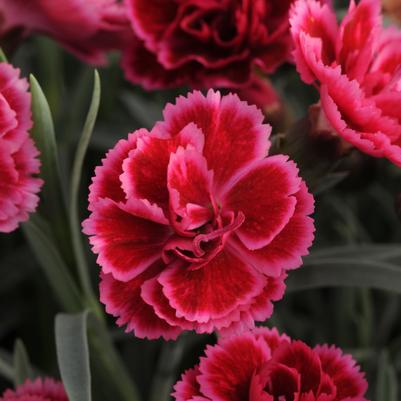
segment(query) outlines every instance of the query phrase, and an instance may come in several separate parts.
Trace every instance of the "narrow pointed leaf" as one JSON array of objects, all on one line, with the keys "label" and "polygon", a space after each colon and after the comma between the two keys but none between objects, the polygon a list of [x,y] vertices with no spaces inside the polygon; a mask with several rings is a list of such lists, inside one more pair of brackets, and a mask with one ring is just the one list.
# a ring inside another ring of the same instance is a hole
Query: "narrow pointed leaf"
[{"label": "narrow pointed leaf", "polygon": [[66,265],[51,236],[50,230],[45,221],[40,220],[38,216],[32,216],[32,218],[22,226],[24,233],[42,268],[56,297],[65,310],[72,312],[80,310],[81,306],[80,294],[74,282],[69,273]]},{"label": "narrow pointed leaf", "polygon": [[43,204],[41,208],[51,224],[52,230],[57,240],[58,246],[66,260],[70,260],[71,254],[67,215],[61,180],[54,126],[50,109],[45,96],[39,84],[32,74],[30,80],[32,99],[32,113],[34,124],[31,134],[40,152],[41,168],[41,176],[45,182],[42,193]]},{"label": "narrow pointed leaf", "polygon": [[70,401],[92,401],[91,390],[91,379],[89,355],[89,349],[87,335],[87,324],[89,312],[86,311],[82,313],[73,315],[69,314],[57,314],[55,327],[57,354],[60,372],[67,393]]},{"label": "narrow pointed leaf", "polygon": [[15,386],[21,385],[28,379],[33,379],[33,372],[30,363],[29,359],[28,354],[23,343],[20,339],[17,339],[15,343],[14,350],[13,360],[14,368],[14,382]]},{"label": "narrow pointed leaf", "polygon": [[385,350],[380,356],[377,371],[376,398],[377,400],[384,401],[398,401],[398,386],[396,374],[395,370],[391,363],[388,354]]},{"label": "narrow pointed leaf", "polygon": [[299,270],[292,272],[289,276],[287,283],[289,292],[293,292],[302,290],[327,287],[348,287],[371,288],[394,292],[400,294],[401,292],[401,267],[394,264],[378,261],[363,260],[350,258],[346,259],[327,258],[307,262]]},{"label": "narrow pointed leaf", "polygon": [[8,61],[6,56],[2,48],[0,48],[0,62],[2,62],[7,63]]},{"label": "narrow pointed leaf", "polygon": [[70,211],[69,215],[70,219],[71,234],[78,271],[82,287],[86,294],[90,298],[94,298],[93,292],[88,271],[88,267],[83,247],[79,214],[79,191],[81,179],[81,174],[84,160],[93,131],[99,108],[101,91],[99,74],[95,70],[94,77],[94,84],[91,104],[76,152],[71,178],[69,207]]},{"label": "narrow pointed leaf", "polygon": [[14,381],[14,368],[13,368],[11,355],[8,355],[8,352],[1,350],[0,351],[0,376],[10,381]]}]

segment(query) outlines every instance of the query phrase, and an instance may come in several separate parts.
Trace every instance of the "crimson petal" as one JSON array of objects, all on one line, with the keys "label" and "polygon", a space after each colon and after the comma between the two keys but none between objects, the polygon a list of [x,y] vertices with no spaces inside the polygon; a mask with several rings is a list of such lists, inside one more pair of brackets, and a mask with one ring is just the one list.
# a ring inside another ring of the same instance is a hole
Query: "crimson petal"
[{"label": "crimson petal", "polygon": [[221,199],[224,209],[236,212],[242,212],[245,216],[245,221],[235,233],[246,247],[251,250],[259,249],[269,244],[283,229],[288,223],[295,211],[296,199],[295,195],[300,188],[301,180],[298,174],[298,170],[293,162],[289,161],[287,156],[278,155],[270,157],[252,164],[235,176],[233,180],[226,185],[225,193]]},{"label": "crimson petal", "polygon": [[83,222],[84,233],[91,236],[90,241],[93,251],[98,254],[97,262],[102,266],[103,272],[113,274],[114,278],[124,281],[128,281],[144,271],[154,262],[161,257],[163,246],[171,234],[167,219],[164,216],[162,210],[146,201],[131,199],[125,204],[112,201],[108,199],[102,199],[97,202],[96,207],[88,219]]},{"label": "crimson petal", "polygon": [[201,373],[197,379],[201,389],[202,394],[214,401],[243,401],[248,399],[251,380],[254,371],[262,367],[264,363],[268,361],[270,357],[270,352],[264,341],[256,339],[250,334],[245,334],[241,336],[233,337],[222,344],[214,347],[208,347],[206,350],[206,357],[201,359],[199,369]]},{"label": "crimson petal", "polygon": [[149,267],[146,271],[135,278],[127,282],[122,282],[114,279],[111,274],[101,274],[100,293],[100,300],[106,307],[107,312],[118,318],[117,323],[120,326],[127,325],[126,332],[134,331],[136,336],[141,338],[156,339],[161,336],[165,339],[176,339],[181,331],[178,327],[172,326],[157,316],[151,306],[144,302],[141,297],[141,286],[148,280],[159,273],[163,267],[163,263],[156,262],[153,266]]},{"label": "crimson petal", "polygon": [[240,254],[242,258],[250,263],[261,272],[270,276],[276,277],[280,274],[282,270],[294,269],[298,267],[302,264],[302,256],[308,255],[308,250],[312,243],[314,238],[314,223],[312,218],[308,216],[314,209],[314,201],[313,197],[308,191],[304,182],[302,182],[299,190],[295,195],[297,201],[293,215],[280,233],[265,247],[252,251],[248,250],[241,242],[233,237],[229,239],[230,245]]},{"label": "crimson petal", "polygon": [[171,154],[168,167],[167,184],[170,194],[170,201],[173,211],[183,219],[179,224],[185,229],[191,230],[200,227],[210,220],[212,216],[212,209],[211,190],[213,175],[208,169],[206,159],[192,147],[185,149],[180,146],[175,153]]},{"label": "crimson petal", "polygon": [[233,311],[243,304],[247,304],[254,297],[260,293],[265,283],[263,276],[240,260],[233,254],[226,251],[222,251],[201,268],[194,270],[189,268],[185,269],[178,266],[169,267],[161,273],[158,280],[163,287],[163,292],[170,304],[176,311],[177,317],[183,317],[190,321],[205,323],[212,319],[221,318]]},{"label": "crimson petal", "polygon": [[125,160],[123,164],[123,173],[120,178],[125,192],[128,199],[132,198],[147,199],[149,202],[154,203],[165,209],[168,209],[168,203],[169,195],[167,187],[167,170],[171,153],[175,152],[179,146],[184,146],[191,145],[200,152],[202,151],[204,138],[201,132],[195,125],[190,123],[184,127],[176,136],[170,137],[157,125],[152,131],[152,135],[144,136],[138,138],[136,147]]},{"label": "crimson petal", "polygon": [[271,127],[263,124],[263,115],[257,108],[239,100],[237,95],[230,94],[222,98],[219,93],[210,89],[206,97],[197,91],[189,94],[187,98],[179,97],[175,105],[170,104],[166,106],[164,113],[165,122],[163,126],[171,135],[175,135],[190,122],[195,123],[205,135],[205,148],[203,153],[208,162],[209,169],[214,171],[214,178],[215,188],[218,192],[220,187],[240,169],[252,161],[261,159],[266,156],[270,145],[269,138]]},{"label": "crimson petal", "polygon": [[337,388],[337,397],[339,400],[356,398],[361,397],[360,401],[364,400],[363,396],[367,389],[367,383],[364,377],[356,363],[350,355],[343,354],[341,350],[333,346],[324,345],[315,347],[314,350],[320,358],[322,369],[332,380]]},{"label": "crimson petal", "polygon": [[123,161],[127,158],[130,151],[136,148],[137,139],[142,136],[145,136],[149,134],[147,130],[142,129],[128,135],[128,138],[119,140],[113,149],[109,150],[102,162],[101,166],[96,167],[95,171],[95,175],[89,188],[89,210],[93,211],[96,201],[103,198],[108,198],[117,202],[124,201],[126,198],[125,194],[121,187],[120,175],[123,173],[122,167]]}]

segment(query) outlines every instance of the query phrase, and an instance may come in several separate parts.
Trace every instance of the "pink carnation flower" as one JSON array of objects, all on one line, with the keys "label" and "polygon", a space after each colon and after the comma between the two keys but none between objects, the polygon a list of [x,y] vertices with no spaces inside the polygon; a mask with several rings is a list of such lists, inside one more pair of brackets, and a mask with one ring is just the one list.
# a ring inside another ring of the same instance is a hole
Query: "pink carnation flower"
[{"label": "pink carnation flower", "polygon": [[291,30],[295,45],[294,54],[298,71],[305,83],[314,83],[320,91],[322,109],[328,121],[340,137],[363,152],[376,157],[384,157],[401,167],[401,110],[399,106],[401,98],[401,33],[394,28],[384,29],[381,23],[380,0],[363,0],[356,5],[352,0],[347,14],[339,26],[333,9],[328,5],[315,0],[297,0],[291,11]]},{"label": "pink carnation flower", "polygon": [[1,396],[0,401],[69,401],[62,384],[50,378],[39,379],[39,378],[33,381],[28,380],[23,384],[17,387],[16,390],[6,390],[2,397]]},{"label": "pink carnation flower", "polygon": [[355,362],[350,355],[343,354],[340,349],[333,346],[318,346],[313,349],[300,341],[294,341],[285,335],[279,335],[276,329],[259,328],[250,332],[221,341],[215,346],[207,347],[205,357],[201,358],[200,364],[184,373],[175,387],[174,397],[178,401],[367,401],[364,396],[367,389],[367,383]]},{"label": "pink carnation flower", "polygon": [[189,0],[169,0],[161,2],[157,0],[127,0],[132,26],[136,36],[125,50],[123,65],[127,79],[140,84],[149,89],[189,85],[193,87],[232,87],[247,83],[255,66],[270,74],[281,64],[290,59],[291,42],[289,33],[288,12],[292,0],[235,0],[221,1]]},{"label": "pink carnation flower", "polygon": [[28,214],[36,209],[39,200],[38,193],[42,185],[42,181],[34,176],[39,173],[40,162],[37,158],[38,152],[27,131],[32,127],[31,114],[31,100],[26,79],[19,78],[19,70],[6,63],[0,63],[0,232],[10,232],[16,229],[19,223],[28,219]]},{"label": "pink carnation flower", "polygon": [[164,111],[164,121],[157,123],[151,132],[141,129],[131,134],[109,151],[101,166],[97,167],[89,197],[91,216],[82,224],[102,268],[100,289],[101,299],[108,312],[118,317],[118,325],[125,325],[139,337],[174,339],[182,330],[195,330],[200,333],[216,330],[233,331],[253,326],[255,320],[264,320],[272,314],[272,301],[282,299],[287,271],[298,267],[312,242],[314,229],[313,221],[309,216],[313,211],[313,199],[299,175],[295,164],[282,155],[268,157],[270,126],[262,124],[264,115],[255,107],[240,101],[236,95],[223,96],[211,90],[206,97],[197,92],[178,98],[175,105],[169,104]]},{"label": "pink carnation flower", "polygon": [[50,36],[61,43],[64,47],[85,61],[95,64],[104,64],[106,60],[106,51],[117,49],[124,46],[125,40],[132,35],[124,4],[116,0],[65,0],[61,1],[47,0],[1,0],[0,5],[0,38],[9,39],[10,35],[18,33],[22,37],[35,32]]}]

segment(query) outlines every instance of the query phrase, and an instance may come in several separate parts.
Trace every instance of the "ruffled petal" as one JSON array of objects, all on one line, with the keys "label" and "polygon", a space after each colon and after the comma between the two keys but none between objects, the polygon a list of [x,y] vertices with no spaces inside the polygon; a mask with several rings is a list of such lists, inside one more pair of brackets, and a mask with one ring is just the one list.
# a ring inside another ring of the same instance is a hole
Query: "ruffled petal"
[{"label": "ruffled petal", "polygon": [[350,355],[343,354],[341,350],[333,346],[322,345],[314,348],[314,350],[319,357],[321,362],[322,369],[332,380],[337,388],[336,398],[340,400],[351,399],[353,400],[354,398],[363,401],[362,398],[366,392],[367,388],[367,383],[364,377],[356,363]]},{"label": "ruffled petal", "polygon": [[377,36],[381,28],[380,3],[375,0],[361,0],[356,7],[353,1],[350,4],[350,8],[343,20],[341,24],[337,41],[338,61],[343,66],[343,70],[351,80],[354,79],[361,81],[364,77],[370,65]]},{"label": "ruffled petal", "polygon": [[310,53],[306,52],[301,43],[301,38],[313,38],[315,43],[319,43],[319,49],[318,53],[319,59],[323,64],[328,65],[332,64],[336,57],[335,50],[335,42],[338,30],[335,13],[327,3],[313,0],[297,0],[292,6],[290,13],[291,32],[295,46],[294,53],[293,53],[297,69],[300,74],[303,81],[310,84],[316,80],[315,72],[310,67],[308,60]]},{"label": "ruffled petal", "polygon": [[287,276],[284,272],[281,276],[273,278],[267,276],[265,286],[259,295],[255,297],[247,304],[239,307],[231,316],[227,316],[225,324],[221,326],[215,324],[218,331],[222,338],[229,338],[230,336],[237,335],[255,328],[255,321],[264,321],[272,315],[273,311],[273,302],[282,299],[286,287],[284,281]]},{"label": "ruffled petal", "polygon": [[141,286],[148,280],[160,273],[163,268],[163,263],[157,262],[144,272],[133,279],[126,282],[115,280],[111,274],[101,273],[100,292],[100,300],[106,307],[107,312],[118,318],[117,323],[120,327],[126,325],[126,332],[134,332],[136,336],[141,338],[156,339],[162,336],[165,340],[176,339],[181,331],[181,329],[170,325],[155,314],[151,306],[144,302],[141,296]]},{"label": "ruffled petal", "polygon": [[136,147],[123,162],[123,172],[120,177],[124,191],[128,199],[133,198],[145,199],[160,206],[166,210],[168,206],[169,195],[167,185],[167,170],[170,158],[170,154],[176,151],[179,146],[185,147],[190,144],[201,153],[204,139],[202,133],[193,123],[189,123],[177,135],[170,137],[157,127],[152,130],[152,135],[144,136],[138,138]]},{"label": "ruffled petal", "polygon": [[245,216],[245,222],[234,232],[244,245],[251,250],[262,248],[270,243],[285,227],[294,213],[297,201],[294,195],[299,191],[301,180],[298,174],[298,170],[293,162],[289,161],[287,156],[278,155],[266,158],[249,166],[226,185],[225,193],[221,201],[225,209],[237,212],[242,212]]},{"label": "ruffled petal", "polygon": [[319,357],[307,345],[300,341],[293,341],[291,344],[284,342],[277,348],[272,357],[272,364],[273,366],[277,364],[284,365],[297,371],[300,376],[300,391],[303,393],[309,393],[311,390],[314,394],[318,393],[320,383],[322,375],[322,369]]},{"label": "ruffled petal", "polygon": [[117,203],[108,199],[103,199],[96,202],[96,207],[88,219],[83,222],[84,233],[91,236],[90,241],[94,253],[98,254],[97,261],[105,273],[112,273],[117,280],[127,281],[135,277],[147,269],[150,265],[161,257],[163,246],[171,234],[168,222],[160,208],[145,201],[131,199],[126,203]]},{"label": "ruffled petal", "polygon": [[251,380],[254,371],[262,367],[265,362],[270,358],[270,352],[264,341],[255,339],[251,334],[244,334],[225,341],[223,345],[218,345],[214,347],[208,347],[206,350],[206,357],[202,358],[199,366],[200,374],[197,380],[200,385],[202,394],[214,401],[243,401],[248,399]]},{"label": "ruffled petal", "polygon": [[177,326],[184,330],[194,330],[197,326],[195,322],[189,321],[182,317],[177,317],[175,309],[172,308],[167,297],[164,294],[162,285],[158,281],[158,277],[149,280],[142,285],[141,294],[142,299],[149,305],[152,307],[156,315],[169,324],[173,326]]},{"label": "ruffled petal", "polygon": [[184,269],[179,266],[170,267],[163,271],[158,280],[163,287],[163,292],[170,304],[176,311],[176,315],[190,321],[205,323],[212,319],[222,318],[243,304],[247,304],[251,299],[260,293],[264,285],[265,281],[262,275],[246,265],[233,254],[222,251],[205,265],[195,270],[188,268]]},{"label": "ruffled petal", "polygon": [[200,391],[200,387],[197,381],[197,377],[200,373],[198,365],[194,368],[188,370],[182,374],[180,381],[177,382],[174,387],[174,392],[172,395],[175,397],[176,401],[188,401],[194,399],[192,397],[201,396]]},{"label": "ruffled petal", "polygon": [[400,138],[400,126],[396,120],[390,117],[383,115],[381,110],[377,107],[372,99],[366,98],[362,90],[356,81],[350,81],[345,75],[341,75],[338,70],[327,69],[324,83],[321,88],[321,103],[327,119],[340,136],[364,152],[376,157],[385,157],[387,153],[389,145]]},{"label": "ruffled petal", "polygon": [[142,129],[128,135],[128,138],[119,140],[113,149],[109,150],[102,162],[101,166],[96,167],[95,171],[95,175],[89,188],[89,210],[93,211],[95,208],[94,204],[100,199],[108,198],[116,202],[120,202],[125,201],[126,196],[121,186],[120,176],[123,172],[122,166],[130,151],[136,148],[138,138],[149,134],[147,130]]},{"label": "ruffled petal", "polygon": [[296,202],[294,213],[286,225],[268,245],[262,248],[251,251],[246,247],[239,240],[234,237],[229,238],[229,243],[239,254],[243,260],[247,260],[253,266],[261,272],[270,276],[277,277],[284,270],[294,269],[302,265],[302,257],[308,254],[308,251],[313,242],[315,229],[313,220],[309,215],[314,211],[314,201],[313,196],[309,193],[305,183],[302,182],[299,191],[295,194]]},{"label": "ruffled petal", "polygon": [[146,43],[147,47],[151,49],[155,49],[164,35],[170,24],[174,21],[178,6],[174,2],[167,0],[128,0],[127,3],[130,18],[135,31]]},{"label": "ruffled petal", "polygon": [[147,49],[141,39],[133,35],[128,45],[124,47],[121,65],[127,80],[133,83],[142,85],[146,90],[152,90],[166,88],[174,88],[182,86],[189,82],[196,82],[200,80],[197,78],[199,66],[194,63],[190,63],[178,68],[167,70],[157,59],[156,55]]},{"label": "ruffled petal", "polygon": [[26,139],[28,131],[32,128],[31,109],[31,96],[28,90],[29,86],[27,80],[24,78],[20,78],[20,70],[7,63],[0,63],[0,92],[3,98],[7,102],[9,109],[13,110],[17,125],[13,124],[13,128],[0,133],[0,137],[9,142],[12,147],[12,151],[18,150],[19,148]]},{"label": "ruffled petal", "polygon": [[262,123],[264,118],[262,113],[254,106],[249,106],[246,102],[241,102],[236,95],[231,94],[222,98],[219,93],[210,90],[206,97],[196,91],[188,95],[188,98],[179,97],[175,105],[167,105],[164,112],[165,122],[162,127],[172,135],[174,135],[191,122],[197,125],[205,136],[205,148],[203,153],[208,163],[208,168],[214,172],[215,191],[219,191],[220,187],[240,169],[247,165],[251,161],[261,159],[266,156],[270,145],[269,138],[271,127]]},{"label": "ruffled petal", "polygon": [[273,354],[278,347],[284,342],[288,343],[292,342],[289,336],[285,334],[280,334],[276,328],[258,327],[251,331],[257,338],[262,338],[267,344],[272,353]]},{"label": "ruffled petal", "polygon": [[213,214],[212,209],[212,199],[211,191],[213,180],[213,174],[208,170],[206,159],[192,147],[185,149],[180,146],[175,153],[171,154],[168,169],[167,179],[168,181],[167,185],[170,195],[170,204],[175,213],[181,218],[180,225],[184,230],[193,230],[203,225],[210,220]]}]

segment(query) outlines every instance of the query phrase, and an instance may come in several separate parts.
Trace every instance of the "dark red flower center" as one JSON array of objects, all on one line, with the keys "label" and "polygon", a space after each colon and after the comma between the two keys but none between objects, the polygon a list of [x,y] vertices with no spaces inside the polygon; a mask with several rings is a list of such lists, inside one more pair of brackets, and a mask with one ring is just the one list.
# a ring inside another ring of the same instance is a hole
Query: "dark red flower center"
[{"label": "dark red flower center", "polygon": [[197,228],[192,230],[184,229],[181,224],[182,220],[179,216],[173,214],[175,219],[172,223],[175,233],[166,244],[163,250],[163,259],[166,264],[176,261],[181,262],[186,262],[191,264],[191,270],[195,270],[200,268],[216,256],[224,247],[225,242],[229,235],[239,228],[243,224],[245,217],[242,211],[236,214],[231,211],[225,212],[220,210],[217,206],[213,204],[207,210],[200,208],[199,212],[205,214],[209,213],[210,218],[206,223]]}]

